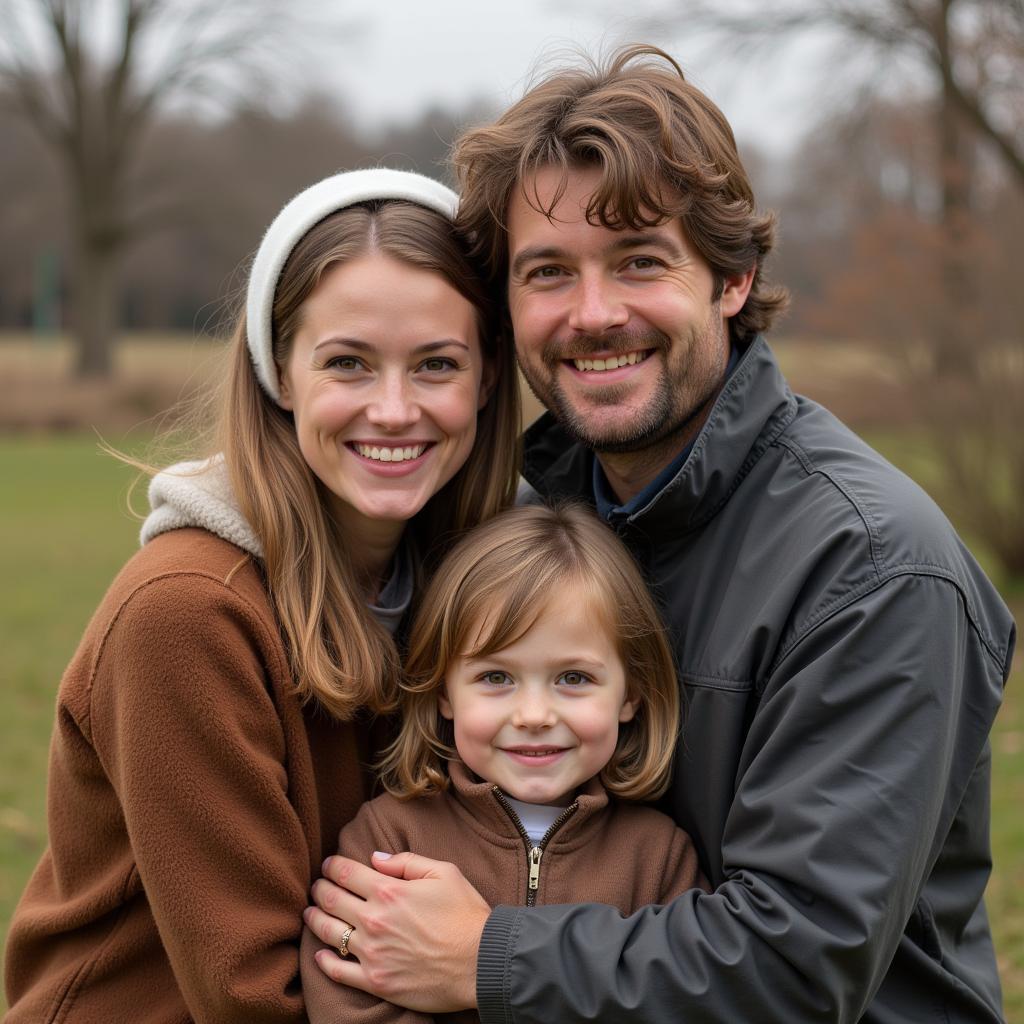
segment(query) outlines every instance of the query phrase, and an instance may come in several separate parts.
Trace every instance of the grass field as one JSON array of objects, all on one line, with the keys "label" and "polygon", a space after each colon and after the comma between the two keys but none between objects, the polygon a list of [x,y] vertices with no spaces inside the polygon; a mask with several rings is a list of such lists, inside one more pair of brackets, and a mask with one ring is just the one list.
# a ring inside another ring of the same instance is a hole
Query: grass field
[{"label": "grass field", "polygon": [[3,714],[0,720],[0,921],[4,934],[13,905],[45,842],[44,798],[47,752],[57,684],[84,627],[109,581],[137,543],[137,525],[128,514],[122,499],[134,472],[99,452],[94,436],[52,438],[0,439],[0,472],[5,482],[0,525],[0,622],[3,656],[0,669]]},{"label": "grass field", "polygon": [[[100,452],[94,434],[0,434],[0,479],[4,482],[0,512],[0,576],[7,584],[0,589],[0,696],[3,712],[0,721],[0,945],[16,900],[45,843],[45,773],[55,694],[61,673],[105,587],[137,543],[138,522],[128,513],[125,498],[135,472]],[[1019,812],[1024,800],[1024,672],[1017,668],[994,734],[994,793],[993,836],[995,870],[989,891],[989,904],[1004,983],[1007,1020],[1024,1022],[1024,821]],[[904,436],[880,433],[871,438],[897,461],[908,456]],[[915,448],[911,468],[920,473],[927,462]],[[1017,589],[1013,600],[1018,621],[1024,612],[1024,600]],[[144,493],[138,492],[136,504],[144,503]]]}]

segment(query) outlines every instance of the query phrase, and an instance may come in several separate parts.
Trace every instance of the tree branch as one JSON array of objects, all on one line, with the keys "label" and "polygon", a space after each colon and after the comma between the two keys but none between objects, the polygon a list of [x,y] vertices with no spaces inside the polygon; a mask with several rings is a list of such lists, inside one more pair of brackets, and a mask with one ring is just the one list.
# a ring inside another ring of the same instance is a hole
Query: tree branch
[{"label": "tree branch", "polygon": [[[706,0],[695,0],[686,8],[685,25],[695,31],[729,36],[733,45],[740,38],[748,51],[764,51],[768,44],[785,43],[808,31],[825,28],[857,40],[879,53],[909,51],[946,87],[974,129],[992,143],[1024,190],[1024,150],[1008,131],[1003,131],[993,119],[980,86],[972,89],[957,77],[957,52],[961,58],[973,48],[967,40],[950,40],[951,57],[940,43],[938,0],[882,0],[872,3],[861,0],[822,0],[768,7],[764,5],[718,6]],[[988,35],[996,38],[1002,56],[1018,68],[1010,77],[1017,85],[1024,80],[1024,0],[977,0],[973,23],[975,49],[987,39],[985,14],[1005,16],[999,27],[988,25]],[[670,15],[660,20],[662,27],[684,23],[684,16]],[[979,71],[978,83],[985,81]],[[952,0],[962,6],[965,0]]]},{"label": "tree branch", "polygon": [[1024,154],[1015,144],[1011,137],[997,128],[983,110],[977,97],[960,86],[950,71],[948,81],[951,95],[955,100],[959,109],[967,116],[977,131],[990,141],[1001,154],[1019,183],[1020,187],[1024,190]]}]

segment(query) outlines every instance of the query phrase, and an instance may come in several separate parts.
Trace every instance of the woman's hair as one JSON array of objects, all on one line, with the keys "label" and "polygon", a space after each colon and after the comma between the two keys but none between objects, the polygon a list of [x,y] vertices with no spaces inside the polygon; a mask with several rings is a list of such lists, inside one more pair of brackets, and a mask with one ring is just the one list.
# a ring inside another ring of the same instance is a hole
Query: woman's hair
[{"label": "woman's hair", "polygon": [[449,782],[445,763],[459,757],[454,747],[452,724],[440,715],[438,697],[454,658],[487,656],[516,642],[530,630],[552,596],[575,586],[596,604],[598,628],[602,623],[613,635],[625,671],[628,698],[639,703],[634,719],[621,724],[614,754],[599,776],[606,789],[622,798],[638,800],[659,797],[667,788],[680,717],[678,686],[673,658],[659,613],[631,556],[614,534],[589,511],[575,504],[511,508],[464,536],[448,553],[428,586],[413,623],[402,688],[400,732],[381,762],[385,787],[396,796],[408,798],[445,790]]},{"label": "woman's hair", "polygon": [[[291,666],[300,696],[317,700],[339,718],[349,718],[360,706],[382,711],[394,703],[401,665],[392,639],[370,613],[354,575],[346,538],[328,511],[327,494],[300,452],[292,414],[279,407],[260,386],[250,361],[243,313],[233,334],[233,352],[221,405],[217,438],[240,509],[262,543],[268,588],[291,659]],[[373,252],[440,275],[476,308],[481,351],[495,383],[486,404],[479,414],[475,444],[466,464],[408,525],[422,557],[438,557],[455,534],[487,519],[512,502],[518,471],[519,398],[511,340],[497,328],[496,304],[468,258],[462,241],[444,216],[417,205],[398,200],[377,200],[345,208],[321,220],[295,245],[280,274],[273,301],[273,355],[278,368],[287,360],[306,301],[329,268]]]},{"label": "woman's hair", "polygon": [[[574,169],[596,168],[601,176],[586,213],[589,221],[608,227],[637,229],[679,217],[686,236],[710,266],[714,281],[713,302],[721,297],[726,277],[757,268],[745,306],[729,320],[732,338],[743,341],[768,328],[787,303],[786,290],[766,284],[761,269],[774,244],[775,222],[772,214],[759,213],[727,119],[705,94],[687,82],[677,62],[654,46],[632,45],[617,50],[607,62],[586,61],[582,66],[557,69],[540,81],[494,123],[468,130],[457,142],[451,159],[462,186],[458,220],[474,242],[474,251],[493,277],[504,282],[508,267],[507,214],[514,189],[534,208],[550,217]],[[529,185],[535,173],[549,166],[561,171],[562,184],[546,209]]]}]

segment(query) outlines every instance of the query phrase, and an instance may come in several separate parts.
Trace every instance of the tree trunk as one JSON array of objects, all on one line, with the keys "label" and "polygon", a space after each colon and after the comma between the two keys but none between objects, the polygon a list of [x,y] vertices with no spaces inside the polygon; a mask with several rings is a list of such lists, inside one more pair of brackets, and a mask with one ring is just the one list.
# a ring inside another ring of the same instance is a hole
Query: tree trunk
[{"label": "tree trunk", "polygon": [[941,64],[950,74],[943,74],[937,112],[938,122],[941,200],[941,233],[939,258],[943,293],[940,299],[943,309],[938,336],[934,340],[934,371],[941,376],[973,377],[975,369],[974,353],[978,340],[972,336],[977,329],[976,305],[978,298],[971,279],[968,226],[970,222],[969,165],[964,149],[959,108],[951,83],[953,55],[949,35],[951,9],[957,0],[939,0],[936,12],[935,40]]},{"label": "tree trunk", "polygon": [[117,322],[118,290],[118,252],[113,246],[91,243],[88,237],[78,239],[75,249],[74,282],[72,292],[72,325],[77,352],[75,368],[78,377],[110,377],[113,369],[113,352]]}]

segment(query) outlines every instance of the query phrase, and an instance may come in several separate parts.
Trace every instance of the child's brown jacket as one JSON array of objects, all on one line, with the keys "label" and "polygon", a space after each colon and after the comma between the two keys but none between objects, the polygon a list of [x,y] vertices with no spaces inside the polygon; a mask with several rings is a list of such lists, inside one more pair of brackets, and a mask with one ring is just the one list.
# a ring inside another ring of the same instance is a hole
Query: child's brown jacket
[{"label": "child's brown jacket", "polygon": [[[577,799],[576,808],[548,830],[536,877],[535,899],[530,898],[529,840],[522,835],[517,819],[492,785],[472,781],[459,763],[451,764],[452,788],[446,793],[403,802],[387,794],[368,802],[340,833],[340,853],[368,864],[372,851],[409,852],[455,864],[489,904],[560,904],[594,902],[612,905],[627,915],[646,905],[666,903],[687,890],[706,886],[691,840],[670,818],[651,808],[610,798],[595,779]],[[307,928],[302,941],[301,970],[309,1024],[422,1024],[427,1021],[478,1021],[476,1013],[429,1017],[401,1009],[329,980],[317,966],[313,955],[325,947]]]}]

